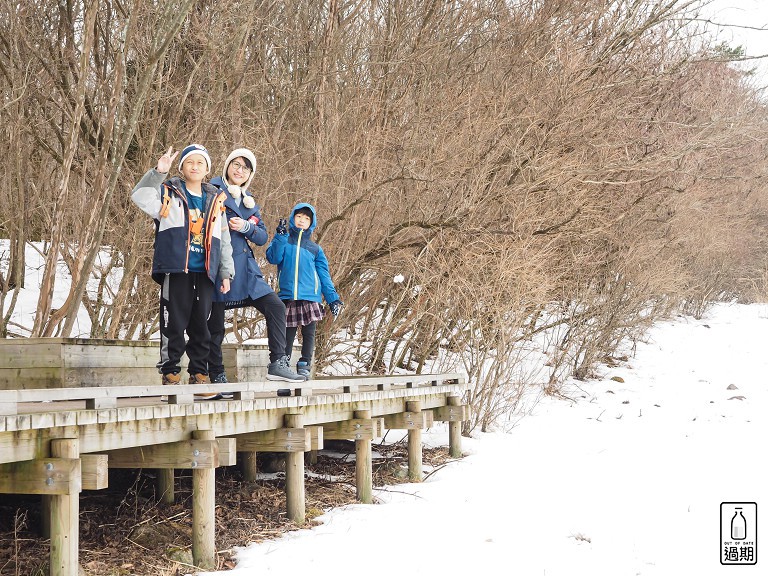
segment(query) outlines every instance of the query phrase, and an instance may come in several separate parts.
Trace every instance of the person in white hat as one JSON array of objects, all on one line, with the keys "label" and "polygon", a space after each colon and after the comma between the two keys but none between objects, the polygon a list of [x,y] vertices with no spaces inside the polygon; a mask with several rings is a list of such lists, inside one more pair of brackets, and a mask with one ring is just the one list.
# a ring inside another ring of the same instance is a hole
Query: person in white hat
[{"label": "person in white hat", "polygon": [[225,332],[225,310],[238,307],[253,306],[265,316],[270,360],[267,370],[267,379],[294,382],[306,379],[290,369],[290,359],[286,354],[286,313],[284,304],[265,280],[249,244],[261,246],[267,243],[268,236],[259,208],[249,190],[255,174],[256,156],[247,148],[238,148],[230,153],[224,164],[222,176],[213,178],[210,182],[225,194],[224,205],[230,231],[234,265],[236,273],[229,292],[215,295],[208,326],[211,336],[211,341],[208,358],[208,369],[212,382],[227,383],[221,347]]},{"label": "person in white hat", "polygon": [[[178,384],[180,380],[180,359],[185,351],[188,357],[189,382],[193,384],[209,382],[207,364],[210,341],[210,334],[207,325],[215,289],[225,295],[230,289],[230,283],[235,274],[230,237],[223,206],[225,195],[217,188],[203,181],[210,170],[210,156],[203,145],[191,144],[182,150],[179,161],[180,176],[166,178],[174,160],[180,154],[171,148],[158,159],[156,167],[147,171],[132,191],[131,201],[155,220],[155,237],[152,276],[161,286],[160,313],[161,357],[158,366],[164,384]],[[216,399],[218,393],[197,394],[198,399]]]}]

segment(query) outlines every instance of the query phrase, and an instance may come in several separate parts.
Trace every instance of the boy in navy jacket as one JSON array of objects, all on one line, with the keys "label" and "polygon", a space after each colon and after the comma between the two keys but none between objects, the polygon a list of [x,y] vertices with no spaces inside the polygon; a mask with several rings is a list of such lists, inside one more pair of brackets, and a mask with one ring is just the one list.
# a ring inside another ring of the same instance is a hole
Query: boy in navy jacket
[{"label": "boy in navy jacket", "polygon": [[[208,382],[207,367],[210,337],[207,325],[214,289],[218,288],[223,293],[228,292],[234,272],[229,231],[223,211],[224,194],[215,187],[203,181],[210,170],[210,158],[206,149],[198,144],[191,144],[182,151],[179,163],[180,177],[166,178],[178,153],[171,148],[158,160],[157,166],[146,172],[132,192],[131,201],[155,220],[155,235],[152,276],[161,286],[160,312],[161,356],[158,366],[164,384],[176,384],[180,382],[180,359],[185,350],[189,359],[189,382],[193,384]],[[201,399],[215,399],[217,394],[196,395]],[[221,279],[219,286],[215,286],[217,277]],[[185,343],[185,331],[189,339]]]}]

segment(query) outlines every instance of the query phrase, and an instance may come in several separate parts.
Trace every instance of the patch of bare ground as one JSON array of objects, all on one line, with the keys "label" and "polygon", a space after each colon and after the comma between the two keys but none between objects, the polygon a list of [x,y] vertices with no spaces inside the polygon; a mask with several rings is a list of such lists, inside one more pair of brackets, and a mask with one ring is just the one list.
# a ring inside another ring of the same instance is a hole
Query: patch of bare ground
[{"label": "patch of bare ground", "polygon": [[[156,476],[153,470],[110,470],[110,487],[106,490],[82,492],[80,500],[80,560],[82,576],[178,576],[195,573],[194,567],[190,566],[192,518],[191,502],[192,480],[190,471],[176,471],[175,504],[160,505],[156,492]],[[275,470],[255,482],[244,482],[238,467],[218,468],[216,482],[216,530],[219,571],[235,567],[235,547],[279,537],[286,532],[317,525],[316,517],[333,508],[355,502],[355,477],[354,446],[353,442],[333,442],[333,452],[321,450],[314,464],[307,459],[305,484],[307,521],[302,527],[285,518],[284,475],[275,459],[259,458],[259,471]],[[40,536],[40,496],[0,495],[0,576],[48,576],[49,541]],[[407,446],[403,443],[372,446],[380,456],[373,462],[373,479],[375,487],[407,482]],[[434,470],[451,460],[446,447],[423,450],[423,465]]]}]

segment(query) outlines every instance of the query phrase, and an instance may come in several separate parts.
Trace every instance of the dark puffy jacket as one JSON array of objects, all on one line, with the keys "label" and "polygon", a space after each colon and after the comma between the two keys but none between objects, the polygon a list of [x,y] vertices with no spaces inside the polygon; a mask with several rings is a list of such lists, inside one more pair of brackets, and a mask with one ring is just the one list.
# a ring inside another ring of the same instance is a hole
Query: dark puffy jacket
[{"label": "dark puffy jacket", "polygon": [[225,195],[224,206],[226,210],[227,220],[234,217],[239,217],[251,224],[250,230],[244,234],[240,232],[230,230],[235,277],[230,286],[230,291],[225,295],[217,291],[214,296],[214,301],[227,302],[227,308],[232,308],[248,304],[249,298],[254,300],[274,291],[263,278],[263,274],[247,241],[259,246],[265,245],[269,237],[265,226],[262,221],[259,206],[255,205],[250,209],[245,207],[241,199],[240,206],[230,194],[226,184],[221,177],[216,176],[210,183],[220,189]]},{"label": "dark puffy jacket", "polygon": [[[321,302],[323,296],[328,304],[339,300],[329,272],[328,262],[322,248],[309,238],[316,225],[317,220],[315,208],[306,203],[299,203],[292,210],[289,221],[289,233],[285,235],[276,234],[266,251],[267,261],[278,266],[279,297],[283,300],[303,300]],[[294,218],[295,212],[301,208],[309,208],[313,215],[312,222],[308,230],[304,231],[296,228]]]},{"label": "dark puffy jacket", "polygon": [[[157,172],[154,168],[147,171],[132,191],[131,199],[140,209],[151,216],[155,221],[156,228],[152,273],[153,280],[161,284],[166,273],[188,273],[190,229],[189,213],[186,195],[183,189],[180,178],[174,177],[164,181],[165,174]],[[235,271],[232,256],[229,231],[224,216],[224,196],[218,188],[203,182],[202,189],[204,195],[206,268],[208,277],[216,284],[218,278],[233,277]]]}]

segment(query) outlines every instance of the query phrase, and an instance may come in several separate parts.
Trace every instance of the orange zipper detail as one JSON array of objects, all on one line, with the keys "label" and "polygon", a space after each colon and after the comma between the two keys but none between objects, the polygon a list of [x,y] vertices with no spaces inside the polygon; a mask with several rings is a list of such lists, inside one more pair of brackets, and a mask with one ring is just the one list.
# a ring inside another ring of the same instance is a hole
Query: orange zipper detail
[{"label": "orange zipper detail", "polygon": [[174,192],[179,196],[183,203],[186,208],[185,212],[186,216],[188,231],[188,235],[186,243],[186,255],[184,271],[185,273],[189,273],[188,266],[189,255],[191,240],[191,223],[190,221],[188,203],[185,194],[173,187]]},{"label": "orange zipper detail", "polygon": [[212,208],[206,216],[206,226],[205,247],[206,253],[205,258],[206,270],[210,272],[210,254],[212,242],[212,226],[215,219],[217,210],[221,212],[222,196],[224,195],[218,195],[212,202]]}]

